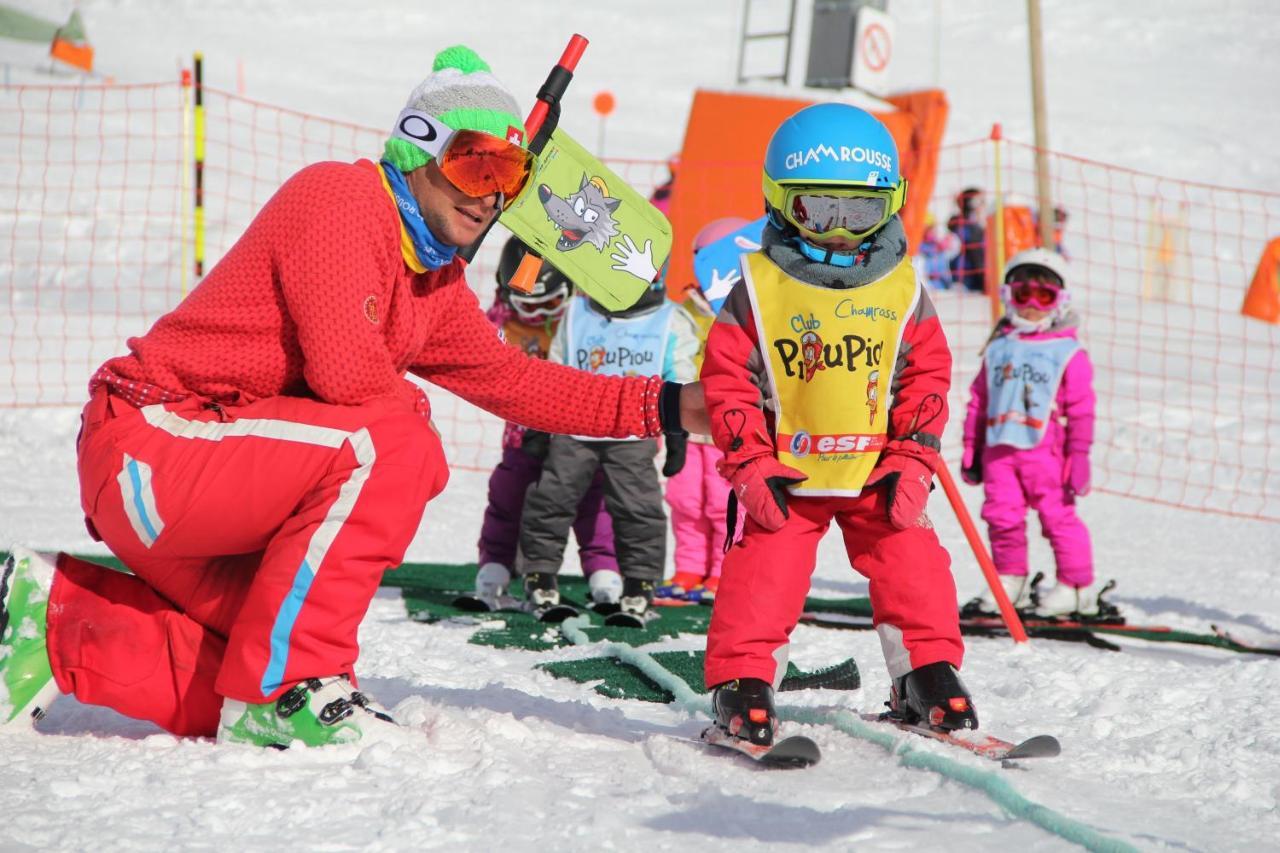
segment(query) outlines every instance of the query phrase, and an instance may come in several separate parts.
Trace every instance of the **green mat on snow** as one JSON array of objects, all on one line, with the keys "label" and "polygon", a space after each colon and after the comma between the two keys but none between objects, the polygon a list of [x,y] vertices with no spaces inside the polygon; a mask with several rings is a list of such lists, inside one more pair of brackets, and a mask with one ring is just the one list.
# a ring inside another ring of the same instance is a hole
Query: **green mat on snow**
[{"label": "green mat on snow", "polygon": [[[417,621],[432,622],[448,619],[475,619],[484,626],[471,637],[471,642],[501,648],[520,648],[530,650],[543,650],[569,644],[554,625],[543,623],[526,613],[503,611],[476,614],[454,607],[452,602],[458,595],[473,592],[476,564],[423,564],[409,563],[385,574],[381,585],[388,587],[399,587],[409,616]],[[592,640],[616,641],[630,645],[643,645],[685,633],[706,634],[712,608],[705,606],[661,607],[659,618],[642,629],[605,627],[602,618],[585,610],[588,594],[587,582],[581,577],[564,575],[558,580],[563,600],[580,607],[591,622],[584,630]]]},{"label": "green mat on snow", "polygon": [[[642,673],[640,669],[613,656],[605,656],[568,661],[539,664],[537,668],[557,677],[566,678],[582,684],[597,682],[594,691],[609,698],[630,699],[666,704],[675,701],[675,695]],[[813,672],[803,672],[789,661],[780,689],[784,691],[823,687],[841,690],[852,690],[860,686],[860,675],[853,658]],[[650,657],[667,671],[682,680],[696,693],[705,693],[707,689],[703,675],[704,651],[690,651],[651,652]]]},{"label": "green mat on snow", "polygon": [[[473,592],[476,564],[431,564],[409,563],[384,574],[382,586],[399,587],[411,618],[424,622],[468,618],[480,621],[484,626],[472,637],[471,642],[502,648],[514,647],[532,650],[541,650],[569,644],[555,626],[540,622],[528,614],[502,611],[476,614],[454,607],[452,602],[458,595]],[[699,605],[657,607],[660,617],[642,629],[605,627],[602,619],[584,608],[588,598],[587,582],[580,576],[561,575],[558,582],[563,599],[580,607],[591,623],[584,630],[593,641],[613,641],[635,646],[644,645],[682,634],[706,634],[712,608]],[[806,609],[857,616],[871,616],[869,598],[823,599],[811,598],[806,601]]]},{"label": "green mat on snow", "polygon": [[[425,622],[466,617],[480,621],[486,626],[474,633],[471,642],[488,646],[543,650],[568,644],[553,625],[542,624],[528,614],[504,612],[484,614],[468,613],[452,606],[455,596],[473,591],[476,564],[407,563],[385,574],[381,586],[400,588],[410,617]],[[605,628],[600,618],[590,614],[592,624],[585,629],[590,639],[618,641],[629,645],[643,645],[683,633],[706,634],[711,608],[705,606],[661,607],[662,617],[643,629]],[[1253,647],[1224,636],[1179,630],[1147,631],[1093,625],[1084,630],[1097,634],[1122,636],[1154,642],[1179,643],[1215,647],[1237,652],[1278,655],[1277,649]],[[868,597],[839,599],[806,598],[805,612],[820,617],[833,613],[846,617],[867,617],[858,624],[829,624],[829,627],[870,628],[871,606]],[[580,576],[561,576],[561,592],[568,601],[581,605],[587,600],[586,581]],[[87,560],[120,569],[124,566],[113,557],[81,556]],[[1059,628],[1028,628],[1030,636],[1052,638],[1055,631],[1065,633]],[[965,630],[967,634],[1000,633],[1000,629]],[[0,558],[8,557],[7,552],[0,551]]]}]

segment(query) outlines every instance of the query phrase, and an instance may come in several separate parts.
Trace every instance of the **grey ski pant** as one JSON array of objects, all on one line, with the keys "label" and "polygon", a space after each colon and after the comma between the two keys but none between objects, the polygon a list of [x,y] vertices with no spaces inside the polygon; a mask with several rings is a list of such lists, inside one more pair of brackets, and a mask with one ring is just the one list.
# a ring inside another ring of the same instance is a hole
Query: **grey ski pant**
[{"label": "grey ski pant", "polygon": [[589,487],[598,467],[604,474],[604,502],[613,524],[617,561],[622,577],[661,581],[665,564],[667,523],[663,505],[662,492],[654,462],[658,446],[655,439],[628,441],[585,441],[562,435],[553,435],[540,477],[528,488],[522,518],[516,571],[521,575],[537,572],[557,573],[561,565],[567,540],[580,500]]}]

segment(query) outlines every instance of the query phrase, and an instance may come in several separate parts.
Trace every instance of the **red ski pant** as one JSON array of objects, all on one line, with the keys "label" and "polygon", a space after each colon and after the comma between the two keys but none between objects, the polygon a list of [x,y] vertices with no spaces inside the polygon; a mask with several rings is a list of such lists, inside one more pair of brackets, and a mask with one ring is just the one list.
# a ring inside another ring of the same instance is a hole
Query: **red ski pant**
[{"label": "red ski pant", "polygon": [[136,408],[100,390],[86,409],[78,454],[82,505],[92,528],[134,574],[125,575],[66,558],[52,592],[48,618],[50,657],[58,687],[87,703],[104,705],[183,735],[213,735],[223,696],[249,702],[267,702],[301,679],[354,673],[358,628],[385,570],[400,563],[429,499],[445,487],[447,468],[438,438],[426,419],[391,398],[345,408],[299,398],[270,398],[230,410],[206,409],[194,401]]},{"label": "red ski pant", "polygon": [[748,518],[743,538],[726,556],[709,630],[705,663],[706,685],[713,686],[738,678],[756,678],[775,683],[785,672],[788,639],[803,609],[815,565],[818,544],[833,519],[841,529],[852,567],[868,578],[875,625],[891,677],[899,677],[916,668],[939,661],[961,666],[964,648],[959,629],[956,592],[948,554],[929,525],[897,530],[888,521],[884,489],[874,488],[855,498],[792,497],[788,500],[789,518],[780,531],[768,532]]}]

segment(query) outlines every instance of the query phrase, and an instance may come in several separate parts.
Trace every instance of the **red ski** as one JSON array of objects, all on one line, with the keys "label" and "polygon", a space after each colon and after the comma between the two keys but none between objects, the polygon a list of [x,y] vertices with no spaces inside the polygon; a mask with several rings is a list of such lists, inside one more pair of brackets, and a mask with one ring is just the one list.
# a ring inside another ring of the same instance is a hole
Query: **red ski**
[{"label": "red ski", "polygon": [[862,714],[864,720],[892,725],[901,730],[956,746],[993,761],[1005,761],[1058,756],[1062,747],[1055,737],[1048,735],[1040,735],[1015,743],[992,736],[970,731],[946,731],[919,724],[911,724],[886,713],[882,714]]}]

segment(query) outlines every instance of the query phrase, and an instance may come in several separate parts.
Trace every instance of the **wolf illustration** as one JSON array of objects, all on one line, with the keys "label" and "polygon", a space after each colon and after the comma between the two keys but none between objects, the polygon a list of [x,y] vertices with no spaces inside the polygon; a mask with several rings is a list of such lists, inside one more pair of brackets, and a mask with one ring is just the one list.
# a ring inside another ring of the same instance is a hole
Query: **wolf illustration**
[{"label": "wolf illustration", "polygon": [[538,188],[539,199],[550,220],[562,231],[555,248],[563,253],[588,242],[602,252],[612,237],[616,236],[619,232],[614,213],[621,203],[620,199],[609,197],[604,181],[597,177],[592,177],[584,173],[579,188],[573,193],[563,198],[557,196],[547,184],[540,184]]}]

